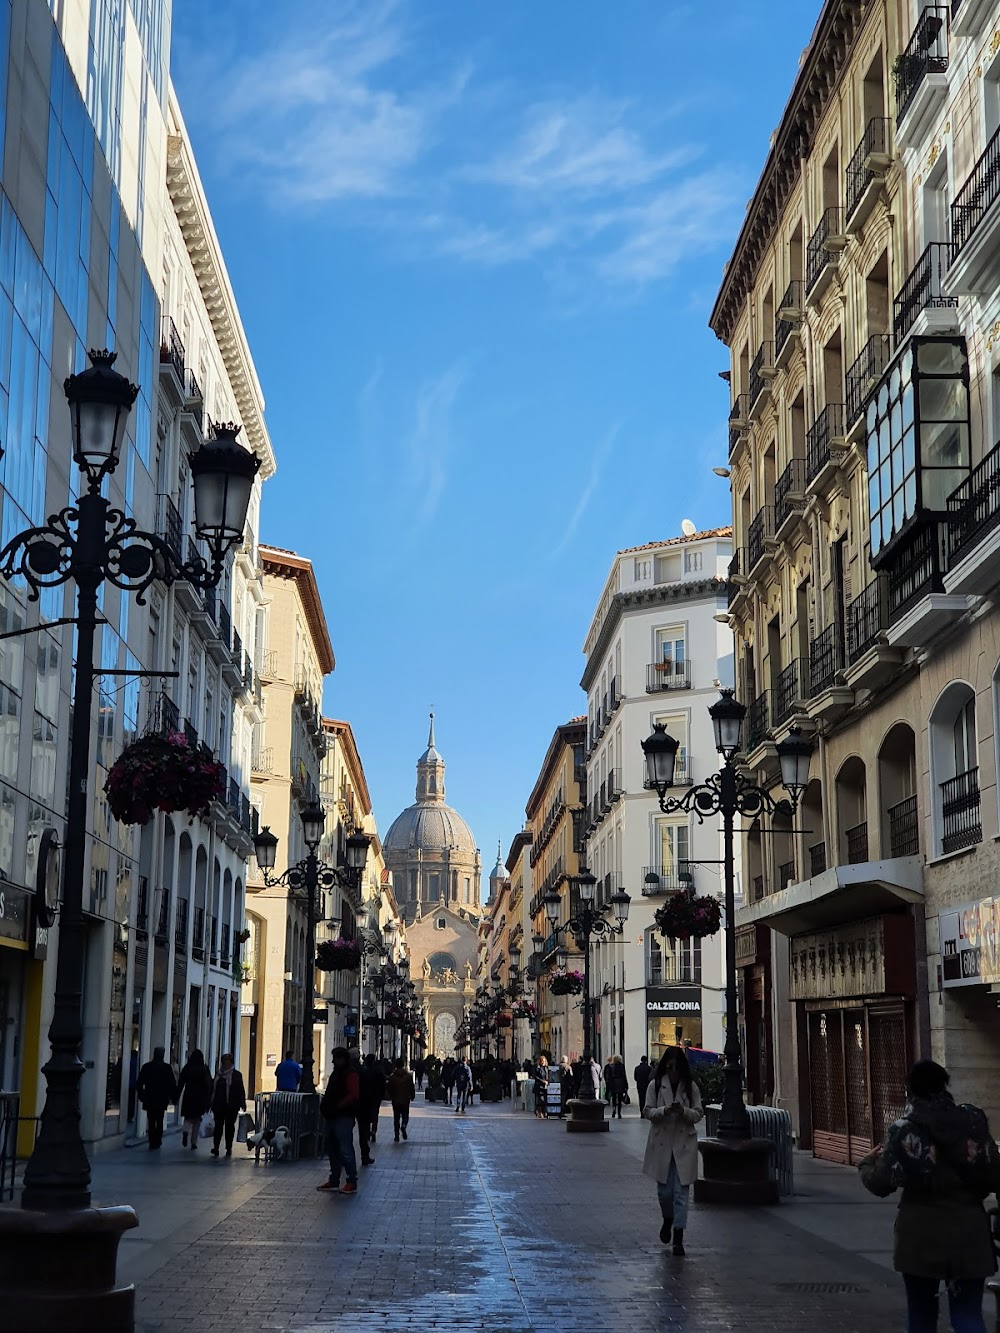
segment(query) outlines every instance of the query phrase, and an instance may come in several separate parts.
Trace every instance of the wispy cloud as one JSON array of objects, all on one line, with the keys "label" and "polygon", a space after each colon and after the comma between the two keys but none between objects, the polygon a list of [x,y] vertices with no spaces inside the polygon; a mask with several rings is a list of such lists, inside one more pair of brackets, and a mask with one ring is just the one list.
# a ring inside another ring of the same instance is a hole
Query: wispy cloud
[{"label": "wispy cloud", "polygon": [[602,470],[609,454],[620,432],[620,424],[615,424],[606,433],[598,443],[592,455],[588,477],[580,493],[568,522],[558,543],[551,552],[551,558],[556,559],[568,549],[574,537],[600,481]]},{"label": "wispy cloud", "polygon": [[414,426],[407,442],[407,472],[409,485],[415,500],[412,510],[416,526],[422,526],[432,518],[438,507],[447,483],[447,464],[452,446],[452,412],[459,393],[468,376],[469,362],[464,358],[450,365],[442,374],[421,382],[416,395]]}]

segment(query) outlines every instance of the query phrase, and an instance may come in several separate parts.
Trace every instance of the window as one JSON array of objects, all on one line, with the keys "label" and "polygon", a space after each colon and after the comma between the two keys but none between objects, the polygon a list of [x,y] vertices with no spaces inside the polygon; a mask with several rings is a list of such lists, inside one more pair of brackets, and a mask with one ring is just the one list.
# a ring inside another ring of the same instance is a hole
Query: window
[{"label": "window", "polygon": [[977,735],[974,692],[966,682],[954,681],[945,688],[931,712],[929,730],[931,770],[931,801],[935,851],[940,856],[974,845],[982,840]]},{"label": "window", "polygon": [[655,830],[655,868],[661,879],[661,887],[669,889],[680,889],[687,886],[688,881],[680,879],[680,875],[688,873],[689,839],[689,825],[657,819]]},{"label": "window", "polygon": [[671,946],[668,941],[663,960],[663,981],[668,984],[674,982],[697,984],[701,982],[701,939],[694,939],[685,941],[678,941]]},{"label": "window", "polygon": [[447,972],[457,973],[456,959],[449,953],[440,951],[431,954],[427,961],[428,966],[432,975]]},{"label": "window", "polygon": [[445,930],[447,927],[447,919],[442,916],[436,919],[435,924],[435,928],[438,930]]},{"label": "window", "polygon": [[869,526],[872,563],[877,566],[879,556],[890,548],[920,515],[945,514],[948,496],[970,475],[968,360],[964,339],[913,338],[867,408],[866,431],[869,484]]},{"label": "window", "polygon": [[471,880],[467,876],[463,881],[463,902],[467,904],[471,902]]},{"label": "window", "polygon": [[679,626],[656,630],[657,660],[664,663],[672,663],[676,669],[682,672],[686,658],[685,643],[685,630]]},{"label": "window", "polygon": [[689,771],[688,740],[688,715],[684,713],[659,714],[653,718],[654,723],[661,723],[666,727],[669,734],[678,740],[679,746],[675,763],[674,776],[675,785],[687,782],[690,776]]},{"label": "window", "polygon": [[650,931],[647,935],[647,976],[646,985],[651,986],[659,986],[663,984],[663,951],[660,940],[654,932]]}]

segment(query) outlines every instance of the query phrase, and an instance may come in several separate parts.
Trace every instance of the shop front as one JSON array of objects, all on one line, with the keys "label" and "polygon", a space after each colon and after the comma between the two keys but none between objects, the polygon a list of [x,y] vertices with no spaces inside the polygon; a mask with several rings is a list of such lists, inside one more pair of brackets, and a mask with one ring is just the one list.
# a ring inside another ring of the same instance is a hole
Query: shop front
[{"label": "shop front", "polygon": [[772,1006],[771,931],[768,926],[758,923],[737,928],[736,936],[736,959],[739,994],[739,1005],[748,1102],[754,1104],[772,1104],[774,1094],[774,1039],[771,1018]]},{"label": "shop front", "polygon": [[881,1141],[889,1124],[901,1114],[905,1103],[905,1081],[914,1045],[914,1000],[916,988],[913,917],[909,911],[886,914],[790,938],[790,997],[795,1004],[802,1118],[802,1139],[818,1158],[852,1165]]},{"label": "shop front", "polygon": [[681,1045],[698,1047],[702,1046],[702,998],[700,986],[696,985],[648,986],[645,992],[647,1050],[652,1064],[658,1061],[667,1047]]}]

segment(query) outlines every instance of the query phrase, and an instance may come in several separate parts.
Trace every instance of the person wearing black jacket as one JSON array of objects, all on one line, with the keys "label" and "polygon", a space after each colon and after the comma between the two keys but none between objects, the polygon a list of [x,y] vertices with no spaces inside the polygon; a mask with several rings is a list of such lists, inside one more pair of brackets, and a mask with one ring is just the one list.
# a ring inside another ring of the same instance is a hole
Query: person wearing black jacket
[{"label": "person wearing black jacket", "polygon": [[182,1145],[187,1149],[190,1136],[190,1148],[196,1151],[202,1118],[212,1105],[213,1082],[202,1052],[196,1048],[191,1053],[187,1062],[181,1071],[177,1086],[177,1093],[183,1125]]},{"label": "person wearing black jacket", "polygon": [[634,1069],[634,1079],[637,1091],[637,1098],[640,1114],[645,1104],[646,1092],[653,1073],[647,1055],[643,1055]]},{"label": "person wearing black jacket", "polygon": [[620,1055],[613,1055],[610,1059],[603,1072],[607,1097],[612,1109],[612,1118],[621,1118],[623,1101],[628,1092],[628,1082],[626,1068]]},{"label": "person wearing black jacket", "polygon": [[227,1053],[221,1056],[220,1069],[215,1081],[211,1107],[214,1117],[214,1140],[212,1155],[218,1157],[220,1144],[224,1133],[226,1142],[226,1156],[231,1158],[233,1141],[237,1119],[240,1112],[246,1110],[246,1094],[242,1074],[235,1068],[233,1056]]},{"label": "person wearing black jacket", "polygon": [[380,1106],[386,1095],[386,1077],[374,1054],[369,1053],[359,1068],[360,1097],[357,1114],[358,1133],[363,1165],[374,1165],[374,1159],[371,1154],[370,1145],[376,1142]]},{"label": "person wearing black jacket", "polygon": [[164,1058],[164,1046],[154,1048],[152,1060],[143,1065],[139,1072],[136,1087],[136,1096],[146,1111],[148,1126],[148,1150],[158,1150],[162,1145],[164,1115],[168,1105],[176,1100],[178,1093],[173,1071]]}]

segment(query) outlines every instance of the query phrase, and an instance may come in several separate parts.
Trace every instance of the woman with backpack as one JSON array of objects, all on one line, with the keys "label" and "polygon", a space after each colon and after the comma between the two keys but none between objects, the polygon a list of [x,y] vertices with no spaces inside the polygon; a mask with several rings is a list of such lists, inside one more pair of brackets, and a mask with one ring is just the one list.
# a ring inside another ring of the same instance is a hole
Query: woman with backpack
[{"label": "woman with backpack", "polygon": [[914,1064],[907,1079],[908,1100],[903,1116],[889,1127],[884,1142],[858,1164],[864,1187],[881,1198],[901,1189],[894,1236],[893,1267],[902,1274],[907,1296],[909,1333],[937,1329],[939,1286],[943,1280],[947,1286],[951,1328],[958,1333],[985,1333],[982,1311],[984,1282],[997,1268],[988,1219],[982,1201],[1000,1188],[1000,1157],[983,1110],[968,1104],[956,1104],[948,1090],[948,1071],[929,1059]]},{"label": "woman with backpack", "polygon": [[687,1057],[682,1049],[670,1047],[664,1053],[657,1065],[654,1077],[648,1085],[642,1115],[650,1124],[642,1171],[657,1182],[657,1191],[663,1222],[658,1236],[665,1245],[672,1240],[673,1255],[684,1256],[683,1240],[687,1221],[690,1186],[697,1178],[697,1124],[704,1115],[699,1089],[692,1079]]}]

